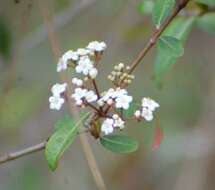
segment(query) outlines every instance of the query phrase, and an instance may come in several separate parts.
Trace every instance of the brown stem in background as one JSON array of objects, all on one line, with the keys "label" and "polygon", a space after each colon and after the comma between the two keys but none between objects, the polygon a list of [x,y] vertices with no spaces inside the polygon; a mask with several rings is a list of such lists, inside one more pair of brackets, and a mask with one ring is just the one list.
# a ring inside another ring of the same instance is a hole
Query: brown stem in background
[{"label": "brown stem in background", "polygon": [[[99,169],[91,147],[87,139],[87,138],[86,134],[82,133],[84,134],[80,134],[80,140],[85,157],[88,163],[88,165],[93,176],[98,189],[102,190],[106,190],[107,189],[104,182]],[[48,31],[48,35],[54,55],[56,55],[55,56],[57,60],[60,55],[60,48],[59,43],[57,39],[57,37],[53,29],[51,20],[48,14],[48,10],[45,6],[44,3],[40,5],[40,0],[38,0],[39,4],[40,11],[43,17],[44,22],[46,27]],[[72,93],[72,88],[68,88],[67,89],[66,93],[68,100],[70,113],[77,122],[80,118],[80,116],[78,111],[74,104],[72,102],[70,96]],[[72,87],[73,86],[71,82],[66,74],[62,74],[61,77],[62,81],[67,82],[68,86]]]}]

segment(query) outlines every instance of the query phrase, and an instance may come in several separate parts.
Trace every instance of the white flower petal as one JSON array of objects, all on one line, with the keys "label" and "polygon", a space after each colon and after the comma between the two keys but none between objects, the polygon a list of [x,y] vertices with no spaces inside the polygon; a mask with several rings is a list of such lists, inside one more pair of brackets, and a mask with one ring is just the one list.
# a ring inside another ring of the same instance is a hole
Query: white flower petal
[{"label": "white flower petal", "polygon": [[66,62],[61,59],[59,59],[59,61],[57,65],[57,72],[60,72],[67,69],[67,62]]},{"label": "white flower petal", "polygon": [[155,109],[159,107],[159,104],[155,101],[150,98],[145,98],[145,96],[142,100],[142,107],[148,108],[149,110],[154,111]]},{"label": "white flower petal", "polygon": [[97,69],[96,68],[92,68],[91,70],[90,68],[89,74],[92,79],[95,79],[98,73]]},{"label": "white flower petal", "polygon": [[89,58],[90,57],[84,56],[86,57],[81,57],[79,61],[78,62],[78,63],[75,69],[77,73],[81,73],[85,75],[89,75],[88,74],[93,67],[93,63],[92,62]]},{"label": "white flower petal", "polygon": [[62,58],[64,62],[68,62],[69,60],[76,61],[77,61],[79,57],[77,53],[71,50],[70,50],[65,53],[64,54],[62,57]]},{"label": "white flower petal", "polygon": [[87,47],[89,49],[96,52],[100,52],[105,50],[106,48],[106,44],[103,42],[93,41],[89,43]]},{"label": "white flower petal", "polygon": [[153,115],[152,111],[146,108],[143,108],[142,111],[142,117],[145,118],[146,121],[152,121],[153,119]]},{"label": "white flower petal", "polygon": [[109,118],[107,119],[105,119],[102,124],[101,127],[101,131],[106,135],[107,135],[113,132],[113,126],[114,120]]},{"label": "white flower petal", "polygon": [[77,78],[73,78],[72,81],[73,84],[77,86],[82,86],[83,85],[83,81],[82,80]]},{"label": "white flower petal", "polygon": [[51,96],[49,99],[50,107],[49,105],[50,109],[60,110],[60,109],[62,106],[64,102],[64,99],[59,96]]},{"label": "white flower petal", "polygon": [[88,103],[89,101],[89,103],[92,102],[93,102],[97,100],[97,95],[93,92],[95,91],[90,90],[92,91],[88,91],[85,95],[85,97]]},{"label": "white flower petal", "polygon": [[135,116],[135,117],[139,118],[141,115],[141,111],[140,110],[136,110],[134,114]]},{"label": "white flower petal", "polygon": [[66,90],[67,84],[65,83],[59,84],[61,83],[56,83],[56,84],[52,86],[51,90],[54,95],[57,96],[58,96]]},{"label": "white flower petal", "polygon": [[131,103],[133,99],[132,96],[127,95],[123,94],[125,95],[121,95],[116,98],[116,106],[115,104],[116,108],[120,108],[127,109],[129,108],[129,104]]}]

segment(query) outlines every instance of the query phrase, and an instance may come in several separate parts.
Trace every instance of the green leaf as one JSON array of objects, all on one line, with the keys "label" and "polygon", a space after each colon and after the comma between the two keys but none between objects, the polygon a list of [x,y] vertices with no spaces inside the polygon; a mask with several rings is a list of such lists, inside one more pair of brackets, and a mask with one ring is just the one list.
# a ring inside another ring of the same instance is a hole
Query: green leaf
[{"label": "green leaf", "polygon": [[215,0],[196,0],[196,2],[204,4],[210,6],[215,6]]},{"label": "green leaf", "polygon": [[154,68],[155,76],[156,83],[160,85],[160,83],[162,79],[169,70],[170,70],[171,66],[175,64],[177,60],[177,58],[172,57],[169,55],[164,54],[160,53],[158,53],[155,59],[155,64]]},{"label": "green leaf", "polygon": [[64,115],[64,118],[57,121],[54,126],[54,130],[55,132],[64,128],[66,124],[70,122],[72,120],[70,116],[66,115],[65,117]]},{"label": "green leaf", "polygon": [[183,44],[185,43],[188,36],[192,29],[194,23],[196,19],[196,17],[185,18],[179,17],[177,18],[176,18],[164,32],[163,35],[166,36],[170,36],[174,37],[183,42]]},{"label": "green leaf", "polygon": [[184,51],[181,41],[176,38],[169,36],[164,36],[160,37],[160,38],[158,42],[158,47],[160,52],[165,55],[173,57],[179,57],[183,55]]},{"label": "green leaf", "polygon": [[156,0],[156,1],[153,12],[152,17],[153,21],[158,29],[161,25],[171,13],[173,9],[175,4],[175,0]]},{"label": "green leaf", "polygon": [[154,5],[154,1],[150,0],[143,0],[140,4],[138,8],[139,8],[139,11],[141,14],[148,15],[152,13]]},{"label": "green leaf", "polygon": [[138,142],[135,140],[127,136],[117,135],[109,135],[102,137],[100,140],[101,144],[107,149],[113,152],[118,153],[122,153],[122,154],[126,153],[130,153],[136,151],[138,147]]},{"label": "green leaf", "polygon": [[[166,36],[172,36],[181,41],[183,45],[184,45],[188,36],[192,29],[193,25],[195,21],[195,17],[190,17],[189,19],[185,18],[178,18],[174,20],[168,28],[164,31],[163,35]],[[169,70],[173,64],[174,65],[177,61],[177,58],[173,57],[172,55],[163,53],[162,51],[158,50],[157,57],[156,55],[155,62],[154,70],[155,74],[155,80],[157,84],[161,84],[160,83],[162,79]]]},{"label": "green leaf", "polygon": [[53,172],[57,167],[57,165],[59,160],[65,151],[74,141],[77,135],[78,129],[78,127],[82,121],[82,119],[76,123],[74,123],[73,119],[72,119],[68,116],[63,119],[57,122],[55,128],[57,129],[54,133],[50,138],[47,143],[45,151],[46,158],[48,162],[50,168]]},{"label": "green leaf", "polygon": [[202,16],[197,19],[197,26],[206,32],[212,33],[215,34],[215,13],[209,13],[207,14],[206,14]]}]

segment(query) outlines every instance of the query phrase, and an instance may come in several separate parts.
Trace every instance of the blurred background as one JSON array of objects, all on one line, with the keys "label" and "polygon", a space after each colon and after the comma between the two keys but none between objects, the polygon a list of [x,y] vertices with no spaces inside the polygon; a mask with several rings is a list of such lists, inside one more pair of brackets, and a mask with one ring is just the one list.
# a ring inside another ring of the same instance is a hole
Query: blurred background
[{"label": "blurred background", "polygon": [[[120,62],[130,64],[144,46],[152,31],[151,17],[144,16],[141,12],[139,6],[142,0],[47,0],[43,1],[29,0],[1,0],[0,11],[0,155],[30,146],[44,140],[52,133],[55,122],[68,112],[68,108],[64,106],[61,112],[50,111],[48,101],[51,86],[60,80],[56,70],[57,56],[67,50],[86,46],[92,40],[106,41],[108,47],[103,57],[100,73],[98,77],[99,87],[103,90],[111,85],[106,79],[107,74],[112,70],[113,65]],[[157,121],[150,123],[130,123],[125,132],[138,139],[140,143],[140,147],[137,152],[127,155],[117,155],[102,148],[97,141],[88,137],[103,177],[108,189],[115,190],[167,190],[213,190],[215,185],[215,124],[215,77],[214,73],[215,65],[215,39],[213,35],[205,33],[195,28],[192,32],[186,44],[184,56],[171,68],[162,81],[162,88],[158,87],[153,79],[154,73],[154,60],[156,48],[149,54],[135,72],[136,77],[129,89],[139,100],[142,96],[150,96],[159,102],[161,106],[156,114],[164,134],[164,138],[159,150],[152,152],[152,146]],[[49,169],[43,151],[0,165],[0,190],[38,190],[97,189],[83,153],[78,138],[63,157],[57,170],[53,173]],[[53,27],[53,31],[48,30]]]}]

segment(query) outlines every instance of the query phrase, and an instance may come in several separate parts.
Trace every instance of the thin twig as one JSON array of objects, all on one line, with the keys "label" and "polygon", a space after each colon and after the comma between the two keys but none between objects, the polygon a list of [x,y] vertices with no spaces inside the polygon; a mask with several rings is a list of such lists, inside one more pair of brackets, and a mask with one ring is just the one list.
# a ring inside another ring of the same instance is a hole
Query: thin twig
[{"label": "thin twig", "polygon": [[38,144],[34,145],[30,147],[28,147],[24,149],[17,151],[6,154],[0,157],[0,164],[2,164],[6,162],[11,161],[24,156],[27,155],[37,152],[44,149],[46,145],[47,142],[45,141],[43,142],[42,142]]},{"label": "thin twig", "polygon": [[140,63],[141,61],[151,49],[156,43],[158,39],[164,31],[169,25],[172,21],[185,6],[186,8],[186,6],[190,0],[183,0],[178,4],[173,12],[169,18],[160,28],[155,30],[155,31],[152,35],[152,36],[146,45],[143,49],[139,54],[136,59],[132,62],[131,67],[129,71],[129,74],[131,74]]},{"label": "thin twig", "polygon": [[96,83],[95,79],[92,79],[92,83],[96,92],[96,93],[98,97],[99,100],[100,98],[100,94]]},{"label": "thin twig", "polygon": [[86,103],[87,107],[88,106],[94,110],[98,113],[100,113],[100,110],[98,109],[93,105],[89,103]]}]

